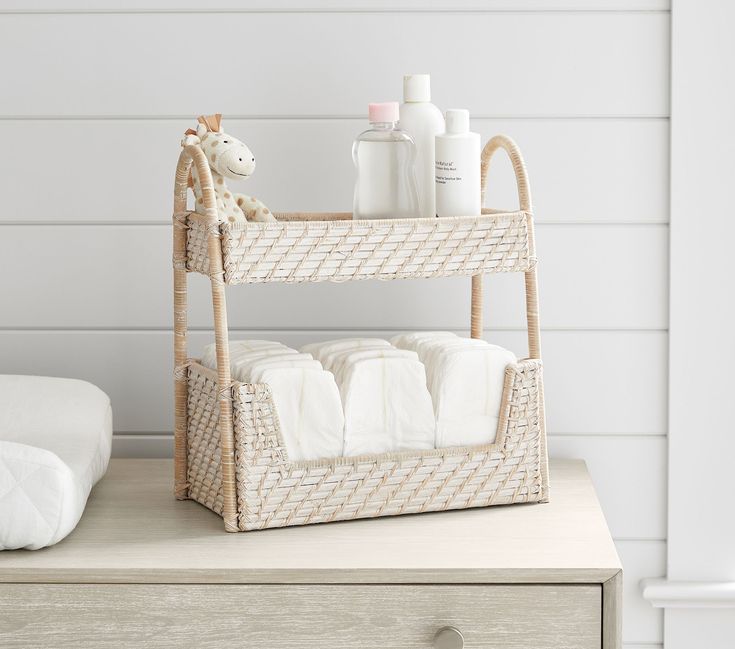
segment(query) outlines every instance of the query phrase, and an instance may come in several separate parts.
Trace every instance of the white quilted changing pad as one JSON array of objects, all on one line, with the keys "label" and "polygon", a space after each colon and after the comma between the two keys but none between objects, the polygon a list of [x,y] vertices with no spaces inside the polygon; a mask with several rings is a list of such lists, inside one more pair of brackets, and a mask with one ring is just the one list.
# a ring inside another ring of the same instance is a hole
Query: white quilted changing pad
[{"label": "white quilted changing pad", "polygon": [[0,375],[0,550],[21,548],[36,549],[57,543],[72,531],[82,515],[91,488],[105,473],[110,457],[112,433],[112,413],[109,397],[94,385],[81,380],[32,376]]}]

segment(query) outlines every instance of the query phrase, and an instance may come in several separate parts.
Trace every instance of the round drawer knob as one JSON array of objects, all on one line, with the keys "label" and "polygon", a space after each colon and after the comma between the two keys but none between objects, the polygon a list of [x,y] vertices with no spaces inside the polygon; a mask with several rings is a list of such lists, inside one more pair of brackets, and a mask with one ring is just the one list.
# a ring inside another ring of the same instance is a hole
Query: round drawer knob
[{"label": "round drawer knob", "polygon": [[435,634],[433,644],[435,649],[462,649],[464,644],[464,639],[462,633],[456,628],[452,626],[447,626],[438,630]]}]

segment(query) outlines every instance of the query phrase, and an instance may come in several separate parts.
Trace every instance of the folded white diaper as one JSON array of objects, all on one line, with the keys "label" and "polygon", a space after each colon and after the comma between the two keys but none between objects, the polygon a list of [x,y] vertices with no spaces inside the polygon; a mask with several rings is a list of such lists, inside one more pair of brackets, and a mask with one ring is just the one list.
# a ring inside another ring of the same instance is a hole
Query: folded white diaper
[{"label": "folded white diaper", "polygon": [[399,349],[392,347],[364,347],[356,349],[332,353],[325,358],[324,367],[333,373],[339,386],[344,378],[344,371],[355,363],[361,360],[371,358],[405,358],[416,362],[419,361],[418,355],[414,352],[410,350]]},{"label": "folded white diaper", "polygon": [[437,423],[436,447],[469,446],[495,442],[503,390],[506,365],[517,362],[513,352],[494,346],[459,349],[455,348],[436,355],[430,389],[434,403]]},{"label": "folded white diaper", "polygon": [[423,341],[453,338],[455,339],[459,338],[456,334],[446,331],[424,331],[405,334],[401,334],[391,338],[390,343],[395,347],[407,349],[414,349],[417,344]]},{"label": "folded white diaper", "polygon": [[439,357],[444,355],[453,351],[472,349],[484,349],[490,346],[486,341],[479,339],[458,338],[455,340],[449,340],[425,342],[421,343],[417,346],[417,353],[424,364],[426,368],[428,384],[431,389],[437,379],[441,374],[441,367],[438,363]]},{"label": "folded white diaper", "polygon": [[399,348],[415,351],[426,369],[428,383],[431,384],[434,370],[433,355],[440,351],[455,347],[462,348],[470,346],[487,346],[488,342],[478,339],[461,338],[450,332],[420,332],[396,337],[391,341]]},{"label": "folded white diaper", "polygon": [[314,360],[310,354],[301,354],[292,349],[287,352],[264,354],[266,353],[254,353],[246,355],[231,361],[232,374],[234,379],[245,382],[257,382],[253,375],[256,367],[265,364],[269,364],[274,367],[291,367],[295,365],[301,365],[305,363],[309,363],[317,369],[321,370],[322,366],[319,362]]},{"label": "folded white diaper", "polygon": [[256,382],[267,383],[270,387],[288,457],[292,461],[337,457],[342,455],[343,443],[344,417],[338,389],[332,374],[323,370],[298,367],[277,367],[262,369],[252,376]]},{"label": "folded white diaper", "polygon": [[516,357],[512,352],[478,339],[439,336],[395,341],[400,344],[415,349],[426,368],[428,386],[432,397],[436,419],[436,447],[469,446],[491,443],[495,440],[502,397],[505,369],[508,364],[516,362]]},{"label": "folded white diaper", "polygon": [[324,363],[324,357],[331,353],[354,349],[371,347],[390,347],[391,345],[388,341],[377,338],[350,338],[348,339],[340,339],[308,344],[302,347],[300,351],[304,353],[310,353],[317,359]]},{"label": "folded white diaper", "polygon": [[430,395],[426,387],[426,378],[423,365],[415,359],[392,355],[354,359],[346,362],[339,374],[339,384],[345,418],[344,437],[344,456],[350,456],[418,449],[430,449],[434,447],[435,431],[435,419]]},{"label": "folded white diaper", "polygon": [[[341,400],[333,375],[323,369],[322,365],[311,354],[298,352],[282,344],[269,341],[237,341],[230,344],[230,364],[233,379],[248,383],[265,383],[269,385],[275,406],[284,443],[290,461],[308,460],[333,457],[342,455],[344,422]],[[216,356],[211,345],[202,357],[202,364],[216,369]]]},{"label": "folded white diaper", "polygon": [[372,344],[367,344],[357,347],[351,347],[322,353],[320,359],[325,369],[335,372],[337,367],[341,364],[342,360],[348,355],[356,352],[369,351],[384,351],[388,352],[396,349],[388,345]]},{"label": "folded white diaper", "polygon": [[409,350],[399,350],[385,340],[377,338],[350,338],[305,345],[300,351],[312,354],[321,361],[325,369],[333,373],[341,395],[345,420],[344,437],[344,455],[349,456],[405,450],[434,448],[435,422],[424,370],[415,353]]},{"label": "folded white diaper", "polygon": [[397,336],[391,339],[391,343],[397,347],[403,349],[415,351],[418,355],[420,360],[426,365],[427,377],[430,381],[431,366],[427,364],[429,350],[433,349],[437,347],[441,348],[446,345],[462,344],[469,339],[459,337],[455,334],[450,332],[436,331],[434,332],[419,332]]},{"label": "folded white diaper", "polygon": [[[290,350],[283,344],[278,342],[265,340],[246,340],[242,341],[229,341],[230,360],[243,357],[243,355],[252,352],[263,352],[267,350]],[[216,346],[213,342],[205,347],[201,359],[201,364],[207,367],[216,369]]]},{"label": "folded white diaper", "polygon": [[249,370],[249,374],[251,382],[263,382],[262,378],[262,374],[265,370],[284,368],[293,368],[319,371],[323,371],[323,367],[319,361],[313,359],[297,358],[293,360],[287,359],[275,360],[268,358],[252,361]]}]

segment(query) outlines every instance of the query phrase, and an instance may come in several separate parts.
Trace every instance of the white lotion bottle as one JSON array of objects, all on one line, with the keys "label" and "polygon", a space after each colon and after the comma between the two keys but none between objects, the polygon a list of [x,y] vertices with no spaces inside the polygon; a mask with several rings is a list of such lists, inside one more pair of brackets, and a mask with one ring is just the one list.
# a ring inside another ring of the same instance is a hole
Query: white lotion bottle
[{"label": "white lotion bottle", "polygon": [[415,174],[418,194],[420,215],[424,218],[432,218],[436,217],[435,200],[435,136],[444,132],[444,119],[442,113],[431,101],[430,74],[412,74],[404,76],[403,82],[404,102],[400,108],[400,127],[412,137],[416,146]]},{"label": "white lotion bottle", "polygon": [[469,111],[462,109],[449,109],[446,113],[446,132],[436,136],[435,149],[436,213],[438,217],[458,216],[479,216],[481,212],[480,171],[481,142],[480,135],[469,131]]}]

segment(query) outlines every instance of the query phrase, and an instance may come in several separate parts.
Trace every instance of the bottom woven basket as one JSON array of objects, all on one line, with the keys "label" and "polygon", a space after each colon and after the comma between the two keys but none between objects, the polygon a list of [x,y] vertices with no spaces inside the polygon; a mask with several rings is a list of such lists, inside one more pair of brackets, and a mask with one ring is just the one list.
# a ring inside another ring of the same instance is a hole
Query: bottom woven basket
[{"label": "bottom woven basket", "polygon": [[[290,462],[280,432],[276,413],[268,385],[234,382],[231,388],[234,420],[237,511],[237,527],[241,531],[342,520],[525,502],[541,502],[547,500],[546,455],[541,406],[541,363],[534,360],[525,360],[506,368],[501,415],[495,442],[489,445],[308,461]],[[187,427],[188,497],[223,515],[223,503],[217,373],[191,360],[188,369]]]},{"label": "bottom woven basket", "polygon": [[[208,164],[199,146],[186,145],[177,166],[174,212],[175,495],[180,499],[194,499],[223,517],[226,530],[232,532],[362,518],[548,500],[548,480],[533,219],[526,170],[515,143],[498,135],[483,148],[481,170],[483,198],[490,156],[501,147],[509,154],[516,174],[520,204],[519,212],[483,211],[482,216],[433,219],[353,221],[350,214],[287,214],[273,224],[219,224]],[[482,277],[490,272],[524,272],[529,358],[506,367],[498,427],[493,443],[479,446],[290,462],[268,385],[233,382],[230,371],[225,284],[331,281],[472,276],[471,336],[482,337]],[[218,371],[208,369],[187,355],[187,272],[207,274],[211,284]],[[205,198],[204,212],[187,212],[187,181],[192,164],[196,163]]]}]

